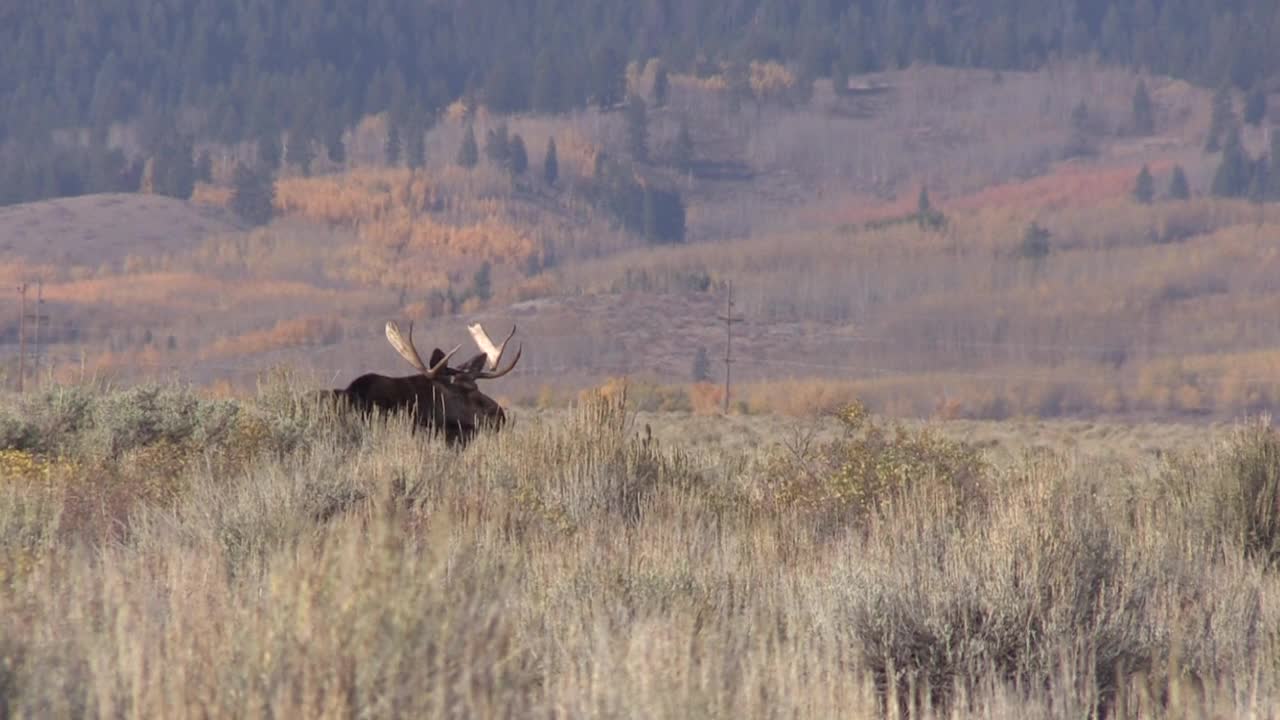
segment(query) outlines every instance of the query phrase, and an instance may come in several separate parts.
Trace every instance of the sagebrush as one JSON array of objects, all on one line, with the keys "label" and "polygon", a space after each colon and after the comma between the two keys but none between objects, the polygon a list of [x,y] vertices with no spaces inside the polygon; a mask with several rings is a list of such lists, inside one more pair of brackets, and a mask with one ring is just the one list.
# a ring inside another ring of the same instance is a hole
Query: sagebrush
[{"label": "sagebrush", "polygon": [[0,715],[8,717],[152,716],[667,717],[868,717],[907,710],[915,717],[1139,717],[1276,716],[1280,606],[1272,560],[1277,440],[1265,420],[1246,425],[1215,450],[1134,465],[1068,451],[1030,453],[1017,462],[987,463],[983,450],[921,430],[888,431],[858,408],[844,416],[849,434],[826,439],[815,455],[764,442],[746,459],[737,451],[660,442],[629,413],[624,396],[586,398],[570,413],[522,420],[459,451],[412,432],[403,418],[368,422],[333,416],[298,401],[292,387],[275,380],[248,402],[215,401],[171,384],[125,390],[69,386],[3,401],[0,477]]}]

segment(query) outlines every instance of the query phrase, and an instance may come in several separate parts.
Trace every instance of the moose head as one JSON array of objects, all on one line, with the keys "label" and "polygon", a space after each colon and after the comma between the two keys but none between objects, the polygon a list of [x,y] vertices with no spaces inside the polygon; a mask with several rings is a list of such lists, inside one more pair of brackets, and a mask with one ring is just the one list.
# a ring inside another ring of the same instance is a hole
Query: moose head
[{"label": "moose head", "polygon": [[522,353],[521,345],[505,368],[499,369],[506,347],[516,330],[514,326],[503,343],[495,345],[479,323],[467,327],[481,352],[460,366],[448,367],[448,361],[462,346],[456,346],[447,353],[435,348],[428,363],[423,362],[412,340],[412,322],[404,335],[393,320],[386,323],[386,336],[391,345],[418,373],[396,378],[374,373],[363,374],[343,389],[331,391],[335,397],[364,413],[406,410],[411,413],[415,425],[444,432],[448,444],[466,445],[482,427],[499,428],[506,422],[505,413],[498,403],[478,389],[477,381],[502,377],[513,370]]}]

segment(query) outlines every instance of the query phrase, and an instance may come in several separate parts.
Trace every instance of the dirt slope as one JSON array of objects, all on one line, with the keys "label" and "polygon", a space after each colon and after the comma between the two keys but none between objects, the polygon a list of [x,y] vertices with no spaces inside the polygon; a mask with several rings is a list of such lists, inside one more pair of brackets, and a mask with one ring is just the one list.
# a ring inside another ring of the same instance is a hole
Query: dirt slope
[{"label": "dirt slope", "polygon": [[69,264],[97,267],[104,265],[116,266],[130,256],[186,250],[212,234],[239,230],[243,226],[226,210],[156,195],[132,194],[97,194],[0,207],[0,258],[25,261],[28,265]]}]

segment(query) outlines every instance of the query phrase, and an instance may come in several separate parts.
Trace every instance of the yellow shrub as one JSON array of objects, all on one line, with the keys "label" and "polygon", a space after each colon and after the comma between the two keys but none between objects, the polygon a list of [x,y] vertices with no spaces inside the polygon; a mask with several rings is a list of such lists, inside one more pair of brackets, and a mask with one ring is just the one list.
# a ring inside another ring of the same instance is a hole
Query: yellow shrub
[{"label": "yellow shrub", "polygon": [[465,99],[459,98],[448,105],[444,114],[447,121],[456,124],[463,124],[472,117],[473,109]]},{"label": "yellow shrub", "polygon": [[37,482],[47,484],[51,484],[70,477],[74,477],[81,467],[78,461],[64,457],[46,457],[26,450],[6,449],[0,451],[0,482],[11,481]]},{"label": "yellow shrub", "polygon": [[717,74],[706,77],[700,77],[688,74],[672,74],[669,79],[672,84],[688,88],[693,91],[704,92],[720,92],[728,89],[728,83],[722,74]]},{"label": "yellow shrub", "polygon": [[670,412],[687,412],[691,409],[689,396],[683,388],[635,380],[630,378],[612,377],[595,387],[584,389],[578,393],[578,402],[583,403],[604,399],[612,401],[625,399],[627,405],[638,410]]},{"label": "yellow shrub", "polygon": [[197,182],[191,198],[192,203],[222,207],[229,207],[232,196],[232,188],[220,186],[202,182]]},{"label": "yellow shrub", "polygon": [[243,335],[218,340],[206,354],[215,357],[232,357],[240,355],[260,353],[287,347],[330,345],[340,341],[343,336],[343,329],[336,319],[310,316],[279,321],[270,329],[251,332]]},{"label": "yellow shrub", "polygon": [[793,73],[785,67],[775,61],[767,61],[763,62],[751,61],[749,68],[749,83],[755,98],[764,101],[784,99],[795,87],[796,79]]},{"label": "yellow shrub", "polygon": [[276,185],[276,207],[281,213],[299,215],[308,219],[334,224],[354,226],[378,219],[396,211],[423,212],[434,204],[438,196],[438,188],[425,175],[403,168],[363,168],[346,173],[314,177],[281,178]]},{"label": "yellow shrub", "polygon": [[692,411],[696,414],[703,415],[713,415],[723,410],[724,391],[721,385],[705,382],[691,384],[687,390]]},{"label": "yellow shrub", "polygon": [[29,480],[43,478],[48,474],[48,461],[27,451],[7,449],[0,451],[0,478]]},{"label": "yellow shrub", "polygon": [[977,447],[948,439],[928,429],[910,430],[896,424],[888,428],[877,425],[865,405],[856,401],[835,415],[843,430],[842,438],[816,447],[798,447],[773,455],[771,471],[774,497],[777,502],[827,516],[829,520],[856,519],[878,508],[886,501],[912,486],[927,483],[963,503],[979,499],[986,465]]}]

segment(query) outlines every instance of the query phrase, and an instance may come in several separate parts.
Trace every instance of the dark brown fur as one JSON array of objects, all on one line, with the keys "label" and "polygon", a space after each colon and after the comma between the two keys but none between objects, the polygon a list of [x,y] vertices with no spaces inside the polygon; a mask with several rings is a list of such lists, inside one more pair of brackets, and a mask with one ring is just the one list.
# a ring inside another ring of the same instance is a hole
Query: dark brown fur
[{"label": "dark brown fur", "polygon": [[[444,368],[436,378],[429,378],[419,374],[395,377],[372,373],[359,376],[343,389],[322,392],[336,400],[345,400],[347,404],[365,414],[369,414],[376,410],[381,414],[397,411],[410,411],[415,425],[444,433],[447,443],[465,446],[481,428],[500,429],[506,422],[505,413],[498,403],[479,390],[473,375],[484,364],[485,356],[481,353],[460,368]],[[437,364],[444,354],[437,349],[432,353],[431,364]]]}]

